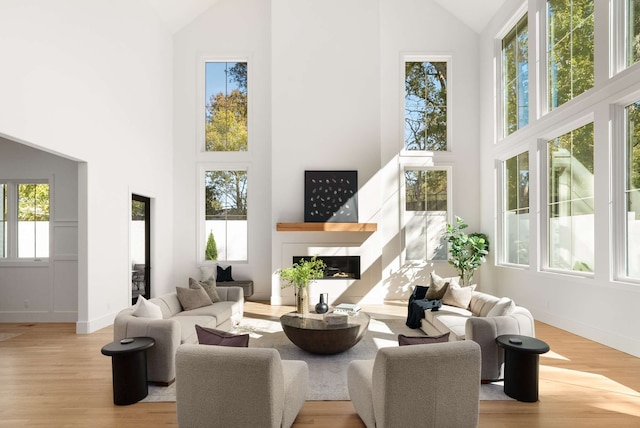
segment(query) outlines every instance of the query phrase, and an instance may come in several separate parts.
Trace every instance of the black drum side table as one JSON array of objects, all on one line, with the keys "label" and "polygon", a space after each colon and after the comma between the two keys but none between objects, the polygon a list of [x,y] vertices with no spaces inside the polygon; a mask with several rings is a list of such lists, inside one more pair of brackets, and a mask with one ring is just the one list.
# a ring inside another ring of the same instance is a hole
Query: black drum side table
[{"label": "black drum side table", "polygon": [[533,337],[518,335],[501,335],[496,338],[496,342],[500,347],[504,348],[505,354],[504,383],[504,392],[509,396],[519,401],[528,402],[534,402],[538,401],[538,387],[539,355],[548,352],[550,349],[547,343]]},{"label": "black drum side table", "polygon": [[126,405],[135,403],[146,397],[148,393],[147,372],[147,365],[146,350],[154,346],[155,342],[153,338],[147,337],[136,337],[112,342],[104,346],[101,351],[102,355],[112,356],[113,396],[113,400],[116,405]]}]

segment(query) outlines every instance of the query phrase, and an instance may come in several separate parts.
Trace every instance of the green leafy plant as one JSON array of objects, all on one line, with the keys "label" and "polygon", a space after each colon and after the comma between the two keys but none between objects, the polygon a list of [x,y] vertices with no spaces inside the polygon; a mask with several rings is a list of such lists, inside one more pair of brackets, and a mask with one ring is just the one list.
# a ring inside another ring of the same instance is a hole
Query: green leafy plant
[{"label": "green leafy plant", "polygon": [[450,257],[448,263],[455,267],[461,277],[462,285],[469,285],[472,279],[474,273],[486,260],[485,256],[489,253],[489,243],[486,235],[481,233],[475,233],[467,234],[462,230],[468,227],[462,218],[456,216],[456,222],[454,225],[447,223],[447,240],[449,244],[449,249]]},{"label": "green leafy plant", "polygon": [[291,267],[278,270],[277,273],[284,282],[283,288],[294,286],[296,290],[307,287],[313,280],[322,278],[324,275],[325,263],[321,260],[317,259],[317,256],[313,256],[310,260],[301,259]]},{"label": "green leafy plant", "polygon": [[218,256],[217,245],[213,234],[211,230],[207,240],[205,252],[205,260],[217,260]]}]

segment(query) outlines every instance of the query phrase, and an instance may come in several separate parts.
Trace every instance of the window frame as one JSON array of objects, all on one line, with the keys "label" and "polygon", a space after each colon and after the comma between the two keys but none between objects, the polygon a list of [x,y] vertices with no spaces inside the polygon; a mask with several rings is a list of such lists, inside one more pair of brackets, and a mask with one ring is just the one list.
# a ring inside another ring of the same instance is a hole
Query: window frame
[{"label": "window frame", "polygon": [[[0,264],[7,266],[16,263],[20,265],[28,264],[37,265],[47,265],[51,259],[54,239],[53,233],[54,213],[54,193],[53,178],[48,179],[0,179],[0,184],[7,184],[7,216],[6,220],[7,224],[6,233],[6,257],[0,257]],[[19,234],[18,230],[19,226],[18,213],[18,190],[20,185],[28,185],[30,184],[48,184],[49,190],[48,251],[48,257],[42,257],[35,256],[31,257],[19,257]]]},{"label": "window frame", "polygon": [[[452,120],[452,101],[455,88],[453,81],[453,55],[408,54],[404,54],[401,59],[400,70],[401,83],[400,102],[400,157],[412,157],[435,156],[439,154],[447,154],[453,152],[453,144],[452,131],[453,127]],[[405,118],[406,112],[405,108],[406,76],[406,62],[445,62],[447,65],[447,94],[446,107],[447,111],[446,118],[446,124],[447,128],[446,135],[446,150],[431,151],[421,150],[407,150],[405,147]]]},{"label": "window frame", "polygon": [[[591,123],[594,125],[594,140],[595,138],[595,118],[593,112],[590,113],[575,120],[565,123],[564,126],[557,128],[552,133],[542,136],[538,139],[539,167],[539,182],[540,190],[538,198],[539,212],[538,236],[539,254],[538,269],[543,272],[553,273],[577,277],[590,278],[594,278],[596,269],[595,260],[592,272],[573,270],[566,270],[550,267],[549,258],[550,254],[549,247],[550,243],[549,228],[549,211],[548,207],[549,195],[549,178],[548,145],[549,141],[571,132]],[[594,243],[596,230],[594,221]]]},{"label": "window frame", "polygon": [[[247,162],[228,163],[217,162],[198,163],[197,173],[198,193],[196,200],[197,202],[196,240],[197,254],[197,262],[199,266],[215,265],[220,262],[231,265],[244,264],[248,264],[251,256],[249,243],[251,240],[251,230],[250,226],[251,210],[250,195],[251,169]],[[247,255],[246,260],[206,260],[205,255],[207,237],[205,235],[206,230],[205,193],[206,184],[205,175],[207,171],[246,171],[247,177],[247,218],[246,222],[247,226],[247,238],[246,243]]]},{"label": "window frame", "polygon": [[538,41],[540,48],[540,52],[538,88],[538,103],[541,115],[544,116],[563,107],[571,103],[582,95],[592,92],[596,85],[596,62],[595,55],[596,39],[595,41],[596,25],[595,21],[596,15],[596,6],[594,1],[594,50],[593,54],[594,58],[593,67],[593,85],[592,87],[577,95],[572,94],[571,98],[555,107],[551,108],[549,75],[550,75],[549,43],[548,0],[539,0],[538,15],[539,24]]},{"label": "window frame", "polygon": [[[497,261],[497,265],[502,266],[520,268],[529,268],[534,265],[534,253],[531,249],[535,247],[536,236],[532,236],[531,232],[534,227],[535,218],[534,213],[535,193],[536,187],[535,185],[538,174],[536,168],[536,161],[537,159],[535,151],[530,150],[529,143],[526,141],[513,147],[508,153],[496,160],[496,168],[498,180],[497,193],[499,226],[497,230],[499,244],[497,249],[498,253]],[[507,247],[506,242],[508,235],[506,231],[507,196],[505,188],[507,184],[507,176],[506,165],[507,161],[524,153],[528,153],[529,171],[529,236],[529,243],[527,250],[529,263],[525,264],[515,263],[508,261]]]},{"label": "window frame", "polygon": [[611,118],[612,158],[610,167],[612,171],[623,171],[623,173],[612,174],[612,229],[610,246],[613,250],[612,271],[612,280],[640,285],[640,277],[633,277],[628,275],[628,244],[627,203],[626,197],[627,187],[629,154],[627,148],[628,133],[626,108],[630,105],[640,101],[640,93],[636,92],[622,99],[619,103],[611,106]]},{"label": "window frame", "polygon": [[405,174],[407,170],[434,171],[445,171],[447,175],[447,207],[446,222],[451,224],[453,219],[453,169],[451,165],[444,165],[438,166],[421,164],[413,162],[406,162],[401,165],[400,172],[400,229],[404,231],[401,235],[401,261],[403,264],[416,265],[421,265],[425,263],[448,263],[449,256],[447,244],[447,258],[443,260],[431,259],[426,260],[408,259],[407,256],[406,215],[406,185]]},{"label": "window frame", "polygon": [[[528,17],[528,4],[526,1],[505,25],[500,32],[496,35],[495,42],[496,76],[496,119],[496,124],[497,128],[496,133],[499,139],[504,139],[530,124],[532,111],[531,106],[531,79],[533,75],[534,67],[531,66],[531,35],[535,34],[532,30]],[[528,31],[527,48],[528,55],[527,59],[528,77],[529,84],[528,89],[529,96],[527,105],[528,111],[527,122],[524,126],[520,127],[511,133],[506,132],[507,123],[506,119],[505,90],[506,90],[505,81],[503,53],[503,41],[525,17],[527,20],[527,33]]]},{"label": "window frame", "polygon": [[629,11],[628,4],[629,0],[611,0],[609,9],[610,13],[609,20],[609,44],[610,52],[609,75],[610,78],[640,63],[640,58],[635,62],[629,64],[629,43],[628,45],[630,28],[629,23]]},{"label": "window frame", "polygon": [[[252,150],[253,107],[254,101],[250,93],[253,86],[252,66],[251,55],[225,56],[218,56],[204,55],[199,57],[197,61],[196,94],[196,154],[201,154],[207,156],[215,155],[220,156],[226,156],[242,154],[250,154]],[[247,68],[247,151],[206,151],[206,105],[207,101],[206,96],[206,63],[212,62],[218,63],[233,62],[247,62]]]}]

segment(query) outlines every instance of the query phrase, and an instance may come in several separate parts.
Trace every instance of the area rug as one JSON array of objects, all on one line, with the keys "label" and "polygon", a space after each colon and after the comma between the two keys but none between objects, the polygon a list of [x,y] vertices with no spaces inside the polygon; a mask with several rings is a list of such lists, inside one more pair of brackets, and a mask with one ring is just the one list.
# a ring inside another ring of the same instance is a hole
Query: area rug
[{"label": "area rug", "polygon": [[[421,331],[408,328],[402,319],[371,319],[368,330],[362,340],[354,347],[342,353],[333,355],[318,355],[309,353],[300,349],[288,340],[283,331],[279,321],[260,319],[245,318],[240,325],[234,328],[232,333],[250,333],[249,347],[275,348],[279,351],[283,360],[302,360],[306,362],[309,368],[309,381],[310,387],[306,399],[311,401],[324,400],[349,400],[347,384],[347,367],[350,361],[361,359],[374,359],[378,349],[385,347],[397,346],[397,334],[414,335],[422,335]],[[167,387],[149,385],[149,395],[143,401],[147,402],[162,401],[175,401],[175,383]],[[501,384],[487,384],[481,386],[480,400],[512,400],[505,395]]]}]

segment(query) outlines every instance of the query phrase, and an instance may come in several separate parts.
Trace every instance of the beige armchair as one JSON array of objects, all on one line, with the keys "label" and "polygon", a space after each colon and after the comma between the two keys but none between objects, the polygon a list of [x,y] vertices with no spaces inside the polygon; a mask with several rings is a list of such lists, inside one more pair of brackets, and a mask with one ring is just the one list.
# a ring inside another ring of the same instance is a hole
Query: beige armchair
[{"label": "beige armchair", "polygon": [[176,396],[178,425],[183,428],[214,427],[234,428],[261,427],[279,428],[291,426],[305,401],[308,388],[308,368],[306,362],[282,360],[277,350],[265,348],[243,348],[208,345],[182,344],[178,347],[176,355]]},{"label": "beige armchair", "polygon": [[349,395],[355,409],[367,428],[376,428],[435,427],[440,428],[453,427],[457,428],[474,427],[478,425],[481,357],[479,345],[472,341],[451,342],[383,348],[378,351],[375,360],[357,360],[350,363],[347,373]]}]

